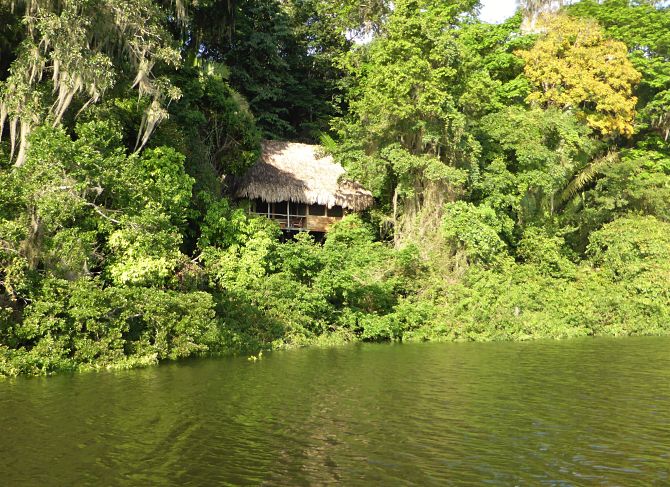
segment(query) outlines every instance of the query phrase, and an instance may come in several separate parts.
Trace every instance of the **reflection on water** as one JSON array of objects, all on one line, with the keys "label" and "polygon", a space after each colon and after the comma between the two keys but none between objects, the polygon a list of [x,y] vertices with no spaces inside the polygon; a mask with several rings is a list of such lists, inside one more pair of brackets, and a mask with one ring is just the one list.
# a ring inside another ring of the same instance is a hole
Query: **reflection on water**
[{"label": "reflection on water", "polygon": [[200,360],[135,371],[74,375],[0,382],[0,477],[2,485],[301,485],[326,483],[396,485],[670,485],[670,338],[636,338],[493,344],[369,345],[275,353],[255,363],[242,359]]}]

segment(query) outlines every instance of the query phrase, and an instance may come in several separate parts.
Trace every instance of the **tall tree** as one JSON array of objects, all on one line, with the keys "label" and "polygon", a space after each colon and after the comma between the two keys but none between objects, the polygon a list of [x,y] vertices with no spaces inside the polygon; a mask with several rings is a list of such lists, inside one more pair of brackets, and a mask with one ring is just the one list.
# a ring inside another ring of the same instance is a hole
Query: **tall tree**
[{"label": "tall tree", "polygon": [[626,45],[621,42],[608,39],[596,21],[576,19],[565,16],[546,19],[547,32],[530,51],[520,51],[519,55],[526,61],[525,74],[536,88],[528,98],[529,102],[545,106],[552,106],[575,112],[585,120],[589,126],[606,136],[622,135],[628,137],[632,136],[637,98],[633,94],[633,89],[640,79],[640,75],[628,59]]},{"label": "tall tree", "polygon": [[[477,2],[471,1],[444,3],[404,0],[396,3],[383,33],[368,46],[362,47],[346,59],[349,71],[357,80],[352,92],[350,124],[339,125],[345,139],[360,141],[359,150],[348,153],[353,173],[372,185],[391,204],[396,240],[400,237],[403,228],[417,227],[415,219],[428,207],[439,215],[443,202],[453,198],[464,177],[455,166],[468,164],[477,152],[466,129],[466,118],[458,108],[459,85],[463,82],[464,57],[453,26],[462,14],[472,12]],[[402,213],[407,224],[401,224]]]},{"label": "tall tree", "polygon": [[228,36],[213,36],[206,33],[200,40],[199,57],[224,63],[229,69],[228,77],[232,86],[246,98],[266,138],[295,138],[313,142],[320,132],[326,130],[328,121],[340,99],[339,81],[341,74],[335,63],[336,56],[349,49],[351,44],[336,19],[331,16],[321,0],[240,0],[235,3],[233,13],[234,20]]},{"label": "tall tree", "polygon": [[623,0],[609,0],[602,2],[591,0],[585,0],[569,8],[568,12],[572,15],[596,19],[605,28],[607,35],[627,45],[633,65],[643,75],[640,83],[635,92],[638,99],[639,121],[638,126],[641,138],[646,137],[647,129],[655,130],[667,141],[670,136],[670,5],[661,1],[631,2]]},{"label": "tall tree", "polygon": [[523,21],[521,28],[522,32],[527,33],[535,33],[538,27],[537,23],[541,15],[551,13],[563,7],[567,0],[517,0],[517,4],[522,11]]}]

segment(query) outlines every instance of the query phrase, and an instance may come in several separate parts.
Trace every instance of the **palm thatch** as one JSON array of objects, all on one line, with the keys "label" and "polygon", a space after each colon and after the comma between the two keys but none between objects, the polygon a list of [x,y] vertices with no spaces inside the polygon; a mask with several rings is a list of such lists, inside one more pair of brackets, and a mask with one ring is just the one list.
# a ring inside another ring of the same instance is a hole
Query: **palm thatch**
[{"label": "palm thatch", "polygon": [[262,145],[262,155],[260,160],[248,170],[246,174],[234,182],[233,194],[238,198],[259,199],[271,203],[289,201],[299,203],[324,205],[329,208],[337,206],[356,211],[364,210],[373,204],[373,195],[359,183],[341,178],[346,170],[334,161],[331,156],[320,156],[318,146],[280,141],[264,141]]}]

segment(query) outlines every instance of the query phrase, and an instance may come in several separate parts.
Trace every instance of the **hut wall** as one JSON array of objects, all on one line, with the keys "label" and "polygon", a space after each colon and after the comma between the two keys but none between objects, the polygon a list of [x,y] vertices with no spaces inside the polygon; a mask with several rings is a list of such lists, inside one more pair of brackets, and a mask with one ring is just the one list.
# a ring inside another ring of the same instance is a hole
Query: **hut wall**
[{"label": "hut wall", "polygon": [[316,216],[306,216],[305,230],[323,232],[327,232],[333,224],[343,219],[340,217]]}]

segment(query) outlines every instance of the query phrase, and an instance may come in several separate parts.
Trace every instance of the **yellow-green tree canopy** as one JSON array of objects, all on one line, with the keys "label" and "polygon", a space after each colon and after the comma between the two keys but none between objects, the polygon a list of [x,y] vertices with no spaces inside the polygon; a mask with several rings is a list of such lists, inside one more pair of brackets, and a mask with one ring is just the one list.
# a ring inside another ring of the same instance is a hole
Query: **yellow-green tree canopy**
[{"label": "yellow-green tree canopy", "polygon": [[559,15],[543,18],[545,33],[531,50],[518,53],[526,61],[525,74],[536,88],[528,97],[528,102],[573,111],[579,116],[583,117],[588,125],[605,136],[615,135],[632,136],[637,99],[633,94],[633,88],[640,80],[640,74],[629,61],[627,48],[624,43],[606,38],[602,29],[596,21]]}]

